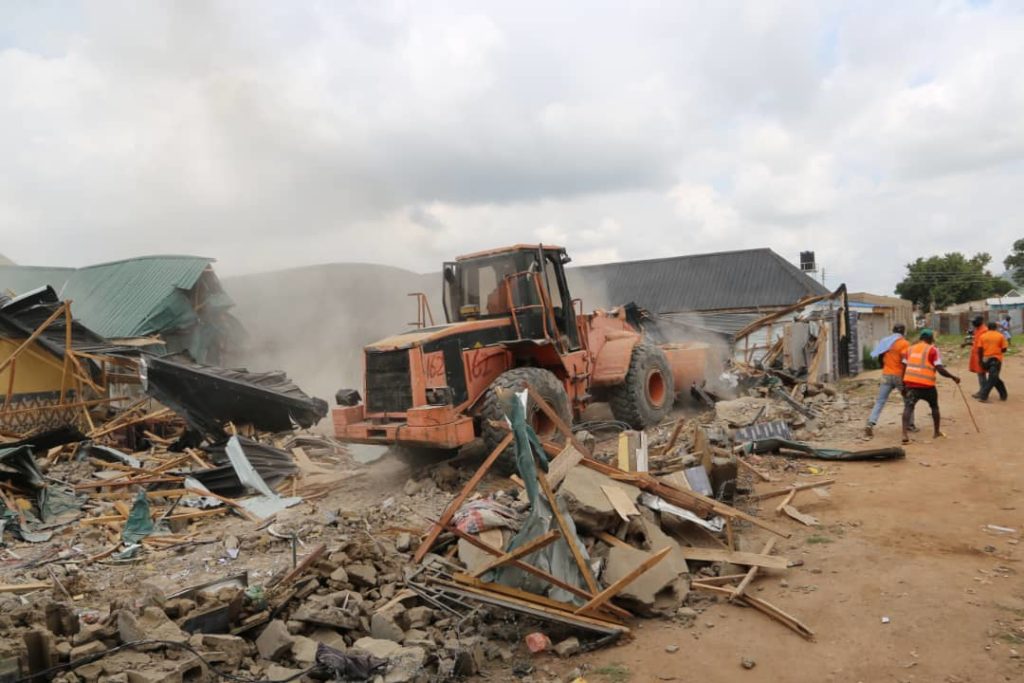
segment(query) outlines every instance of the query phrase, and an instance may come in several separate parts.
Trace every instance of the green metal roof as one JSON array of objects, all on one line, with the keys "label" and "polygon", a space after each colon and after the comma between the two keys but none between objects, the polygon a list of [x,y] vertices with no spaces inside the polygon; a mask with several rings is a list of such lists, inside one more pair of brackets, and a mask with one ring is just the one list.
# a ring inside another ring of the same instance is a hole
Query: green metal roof
[{"label": "green metal roof", "polygon": [[213,258],[174,255],[170,256],[146,256],[74,269],[24,266],[0,266],[0,292],[10,290],[17,294],[50,284],[63,299],[72,299],[75,317],[100,335],[110,338],[141,336],[155,333],[166,327],[170,312],[188,303],[187,292],[194,286]]}]

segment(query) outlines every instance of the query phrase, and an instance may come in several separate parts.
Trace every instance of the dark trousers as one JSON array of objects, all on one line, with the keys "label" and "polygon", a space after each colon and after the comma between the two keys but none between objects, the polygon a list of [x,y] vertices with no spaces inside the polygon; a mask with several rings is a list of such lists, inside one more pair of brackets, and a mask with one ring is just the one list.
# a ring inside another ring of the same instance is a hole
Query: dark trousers
[{"label": "dark trousers", "polygon": [[989,358],[984,361],[984,366],[987,372],[987,378],[985,386],[982,388],[980,396],[981,400],[986,400],[993,389],[997,391],[1001,400],[1007,400],[1007,390],[1000,376],[1002,362],[996,358]]}]

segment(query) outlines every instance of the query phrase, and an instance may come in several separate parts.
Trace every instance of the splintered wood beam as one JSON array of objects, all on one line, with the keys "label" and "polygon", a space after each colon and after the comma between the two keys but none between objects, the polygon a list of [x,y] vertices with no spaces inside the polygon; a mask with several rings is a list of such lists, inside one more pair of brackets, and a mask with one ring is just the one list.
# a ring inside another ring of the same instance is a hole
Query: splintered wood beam
[{"label": "splintered wood beam", "polygon": [[764,500],[780,496],[786,496],[792,491],[799,491],[831,485],[835,483],[836,479],[826,479],[820,481],[797,485],[748,496],[747,500],[756,501]]},{"label": "splintered wood beam", "polygon": [[[738,602],[751,607],[778,621],[809,641],[814,639],[814,632],[797,618],[790,615],[767,601],[744,594],[738,598]],[[728,596],[732,594],[732,589],[692,581],[691,588],[697,589]]]},{"label": "splintered wood beam", "polygon": [[558,539],[561,536],[557,530],[552,530],[547,533],[531,540],[517,548],[500,556],[491,562],[479,569],[471,573],[471,578],[478,578],[484,574],[513,560],[521,558],[533,552],[540,550]]},{"label": "splintered wood beam", "polygon": [[680,546],[684,558],[688,560],[714,562],[727,562],[739,565],[763,567],[773,569],[786,569],[791,562],[785,557],[746,552],[736,552],[722,549],[689,547]]},{"label": "splintered wood beam", "polygon": [[30,336],[15,349],[0,365],[0,372],[6,369],[17,357],[23,350],[27,348],[58,318],[65,313],[62,306],[56,310],[42,323],[32,332]]},{"label": "splintered wood beam", "polygon": [[607,588],[596,595],[587,603],[575,611],[578,614],[598,608],[612,598],[641,575],[657,564],[669,554],[671,547],[665,547],[657,553],[646,559],[636,567]]},{"label": "splintered wood beam", "polygon": [[554,495],[544,473],[537,470],[538,481],[550,505],[552,512],[561,531],[562,537],[569,549],[590,592],[597,593],[600,589],[577,543],[576,538],[560,510]]},{"label": "splintered wood beam", "polygon": [[783,498],[782,502],[777,505],[774,512],[778,515],[782,514],[784,508],[791,503],[797,492],[796,488],[790,489],[789,493]]},{"label": "splintered wood beam", "polygon": [[[535,576],[584,600],[590,600],[594,595],[585,590],[564,581],[545,571],[519,560],[511,560],[509,564],[519,569]],[[453,525],[448,528],[453,534],[481,550],[494,556],[501,556],[501,551],[485,543],[473,535],[463,532]],[[607,610],[622,618],[629,618],[633,615],[625,610],[612,605],[605,605]],[[497,584],[486,584],[490,586]]]},{"label": "splintered wood beam", "polygon": [[[755,577],[759,570],[758,566],[752,566],[747,572],[738,586],[734,589],[733,594],[729,597],[729,601],[733,602],[737,599],[743,596],[746,589]],[[777,539],[773,537],[768,540],[760,553],[764,555],[769,555],[773,549]]]},{"label": "splintered wood beam", "polygon": [[465,485],[462,490],[447,506],[439,519],[429,530],[425,539],[419,546],[413,558],[413,563],[420,563],[430,550],[437,539],[466,499],[477,487],[496,460],[513,441],[514,436],[510,431],[493,450],[484,462]]}]

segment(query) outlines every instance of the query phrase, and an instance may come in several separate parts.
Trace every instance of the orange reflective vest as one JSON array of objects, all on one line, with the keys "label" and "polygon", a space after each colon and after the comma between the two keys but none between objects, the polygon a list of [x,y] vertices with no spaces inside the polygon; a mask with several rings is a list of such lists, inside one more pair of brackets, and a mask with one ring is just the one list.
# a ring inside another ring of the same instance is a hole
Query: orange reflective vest
[{"label": "orange reflective vest", "polygon": [[935,365],[929,360],[930,352],[932,345],[922,341],[913,345],[907,350],[906,361],[906,369],[904,373],[904,382],[920,386],[931,387],[936,386],[936,372]]}]

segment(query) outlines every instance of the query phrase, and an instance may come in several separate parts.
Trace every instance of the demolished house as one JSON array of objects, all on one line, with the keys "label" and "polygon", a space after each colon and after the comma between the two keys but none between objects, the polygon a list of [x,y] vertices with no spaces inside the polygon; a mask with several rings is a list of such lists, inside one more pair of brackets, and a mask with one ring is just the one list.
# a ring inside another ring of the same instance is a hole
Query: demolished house
[{"label": "demolished house", "polygon": [[233,302],[223,289],[212,267],[211,257],[175,256],[146,256],[79,268],[59,268],[9,265],[0,265],[0,292],[13,296],[51,285],[59,297],[74,302],[76,318],[97,334],[119,343],[145,346],[154,353],[187,353],[196,361],[211,364],[222,364],[230,358],[231,351],[238,346],[244,332],[240,324],[230,313]]}]

